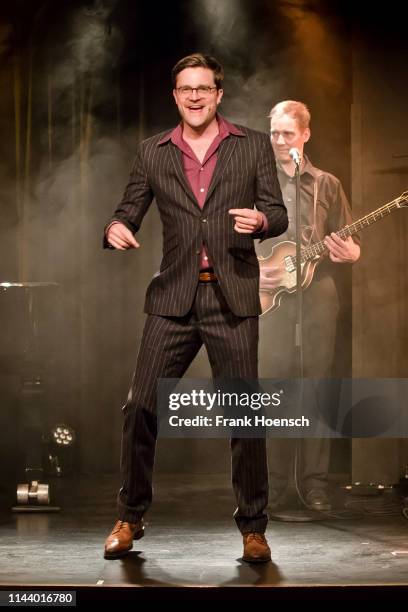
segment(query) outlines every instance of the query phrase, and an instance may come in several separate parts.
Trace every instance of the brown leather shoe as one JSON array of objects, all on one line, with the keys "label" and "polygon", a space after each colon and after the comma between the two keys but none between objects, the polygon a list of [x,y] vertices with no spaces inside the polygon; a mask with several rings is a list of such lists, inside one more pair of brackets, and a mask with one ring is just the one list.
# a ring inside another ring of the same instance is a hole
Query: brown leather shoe
[{"label": "brown leather shoe", "polygon": [[144,528],[143,519],[142,519],[136,523],[131,523],[119,520],[115,524],[114,528],[106,540],[105,544],[104,557],[106,559],[116,559],[124,556],[133,548],[133,540],[137,540],[142,538],[144,534]]},{"label": "brown leather shoe", "polygon": [[256,532],[251,532],[243,534],[244,551],[242,559],[247,562],[254,563],[259,563],[271,561],[271,552],[264,534]]}]

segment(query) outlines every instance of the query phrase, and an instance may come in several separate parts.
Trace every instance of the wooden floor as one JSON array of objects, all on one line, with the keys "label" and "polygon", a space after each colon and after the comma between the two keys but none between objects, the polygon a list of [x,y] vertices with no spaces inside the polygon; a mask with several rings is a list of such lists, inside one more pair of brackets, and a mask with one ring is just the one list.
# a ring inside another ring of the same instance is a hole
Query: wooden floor
[{"label": "wooden floor", "polygon": [[[103,543],[115,520],[115,498],[118,480],[115,476],[59,480],[53,488],[54,499],[61,507],[60,513],[12,513],[4,490],[0,522],[0,585],[3,590],[25,586],[40,587],[83,588],[85,593],[102,589],[107,597],[111,586],[122,596],[129,591],[126,587],[148,587],[151,598],[152,587],[170,587],[178,592],[180,588],[214,587],[231,595],[239,587],[240,598],[245,597],[243,587],[274,587],[275,597],[294,590],[317,589],[322,592],[344,591],[344,587],[365,588],[405,591],[408,584],[408,522],[400,511],[398,498],[379,506],[367,499],[351,500],[367,513],[359,518],[350,518],[339,506],[337,517],[309,523],[269,522],[267,535],[272,551],[272,562],[260,565],[250,565],[242,561],[242,539],[232,518],[234,503],[227,475],[159,475],[156,480],[154,504],[147,518],[145,537],[135,543],[135,549],[123,560],[108,561],[103,559]],[[208,589],[200,589],[200,597],[208,596]],[[159,591],[163,597],[167,589]]]}]

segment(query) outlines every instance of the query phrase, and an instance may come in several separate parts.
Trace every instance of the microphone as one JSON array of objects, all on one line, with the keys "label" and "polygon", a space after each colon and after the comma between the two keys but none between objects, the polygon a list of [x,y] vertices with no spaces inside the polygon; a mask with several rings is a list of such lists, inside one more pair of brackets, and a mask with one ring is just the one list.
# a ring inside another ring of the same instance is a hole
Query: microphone
[{"label": "microphone", "polygon": [[292,159],[296,166],[299,168],[301,163],[301,155],[298,149],[296,148],[291,148],[289,151],[289,155]]}]

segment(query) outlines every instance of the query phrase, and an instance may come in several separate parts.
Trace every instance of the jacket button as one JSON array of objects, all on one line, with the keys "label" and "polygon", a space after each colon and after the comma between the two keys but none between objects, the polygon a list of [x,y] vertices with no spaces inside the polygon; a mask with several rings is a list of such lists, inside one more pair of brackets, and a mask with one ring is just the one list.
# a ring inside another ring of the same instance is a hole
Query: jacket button
[{"label": "jacket button", "polygon": [[203,222],[201,223],[205,223],[208,221],[206,220],[208,219],[204,218],[200,220]]},{"label": "jacket button", "polygon": [[197,255],[201,253],[201,250],[199,249],[197,249],[196,252]]}]

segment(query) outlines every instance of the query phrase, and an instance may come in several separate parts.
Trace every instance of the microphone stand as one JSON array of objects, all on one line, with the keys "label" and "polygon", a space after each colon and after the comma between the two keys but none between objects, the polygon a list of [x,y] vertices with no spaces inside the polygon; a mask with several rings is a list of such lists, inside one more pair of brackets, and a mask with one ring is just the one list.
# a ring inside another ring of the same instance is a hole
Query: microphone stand
[{"label": "microphone stand", "polygon": [[[299,390],[298,397],[301,408],[304,400],[304,371],[303,348],[303,298],[302,275],[301,246],[302,237],[301,224],[300,179],[300,173],[301,159],[298,153],[297,155],[291,156],[295,165],[295,176],[296,194],[295,203],[296,207],[295,211],[296,227],[295,235],[296,245],[296,310],[295,333],[294,343],[296,358],[297,373],[299,385]],[[304,508],[293,510],[280,511],[270,514],[270,518],[286,522],[308,522],[322,520],[326,517],[317,511],[308,509],[307,504],[303,496],[299,482],[302,445],[302,439],[297,437],[296,442],[294,464],[294,478],[298,501]]]},{"label": "microphone stand", "polygon": [[296,205],[296,230],[295,234],[296,246],[296,313],[295,336],[296,360],[299,380],[303,381],[304,368],[303,357],[303,298],[302,281],[301,242],[302,238],[301,225],[300,185],[300,167],[301,161],[298,157],[295,162],[296,197],[295,201]]}]

